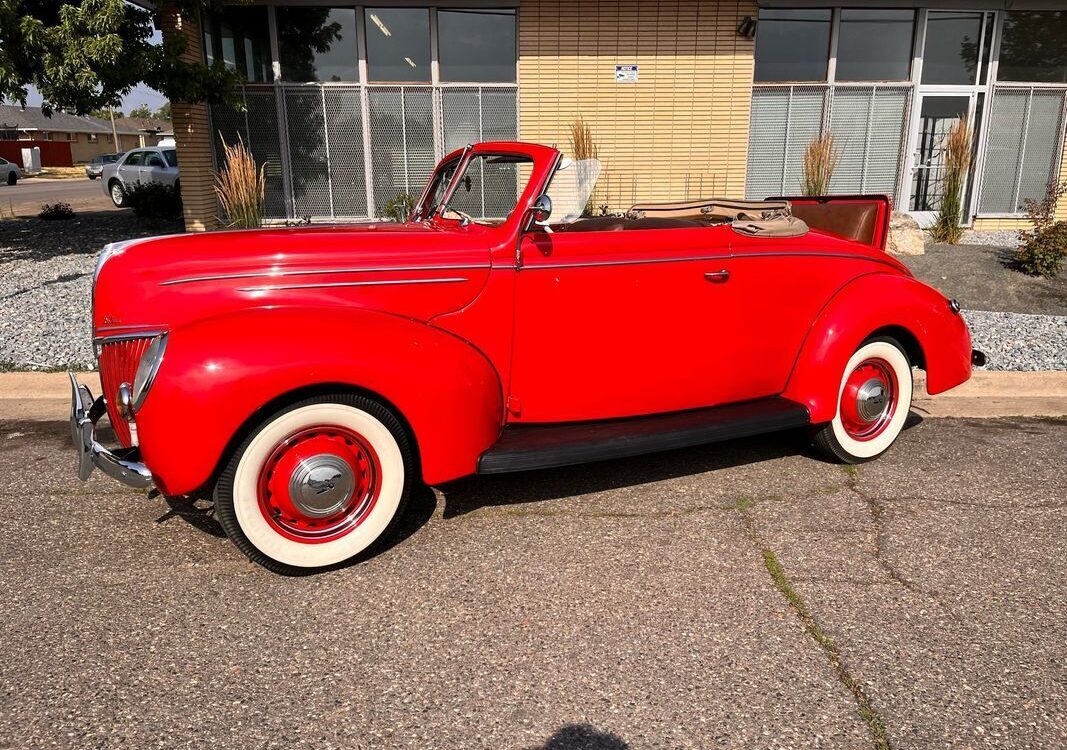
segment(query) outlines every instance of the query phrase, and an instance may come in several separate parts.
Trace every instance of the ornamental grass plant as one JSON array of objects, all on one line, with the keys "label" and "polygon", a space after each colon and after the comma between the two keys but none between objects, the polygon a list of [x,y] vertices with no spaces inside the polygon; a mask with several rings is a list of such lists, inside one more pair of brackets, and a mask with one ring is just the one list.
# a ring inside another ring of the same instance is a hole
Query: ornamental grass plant
[{"label": "ornamental grass plant", "polygon": [[963,227],[960,221],[967,185],[967,175],[971,164],[972,148],[969,126],[967,118],[958,118],[945,139],[942,195],[936,219],[930,230],[932,240],[939,243],[958,244],[963,234]]},{"label": "ornamental grass plant", "polygon": [[265,178],[264,167],[257,168],[254,158],[239,136],[238,141],[232,145],[223,143],[225,167],[217,173],[215,181],[215,190],[223,212],[220,220],[227,228],[259,228],[262,224],[265,201]]},{"label": "ornamental grass plant", "polygon": [[828,194],[832,177],[840,160],[840,155],[835,145],[833,134],[826,133],[815,138],[811,141],[805,150],[803,158],[803,194],[809,196],[818,196]]}]

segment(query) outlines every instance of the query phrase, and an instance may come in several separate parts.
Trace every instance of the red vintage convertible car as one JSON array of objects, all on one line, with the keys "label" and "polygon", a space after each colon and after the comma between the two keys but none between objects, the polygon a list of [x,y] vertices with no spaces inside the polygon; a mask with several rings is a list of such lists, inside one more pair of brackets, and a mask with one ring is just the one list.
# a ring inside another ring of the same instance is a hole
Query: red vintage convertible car
[{"label": "red vintage convertible car", "polygon": [[[134,487],[154,486],[167,496],[212,491],[224,531],[247,556],[273,570],[289,573],[341,563],[367,548],[396,522],[415,483],[437,484],[468,475],[558,467],[809,425],[816,445],[837,461],[857,462],[875,458],[898,438],[910,407],[913,366],[925,369],[932,394],[965,382],[978,361],[957,304],[919,281],[884,251],[890,205],[885,197],[701,201],[635,206],[624,215],[582,218],[600,164],[566,159],[553,147],[492,141],[451,153],[438,165],[408,222],[354,226],[306,227],[163,237],[110,244],[100,256],[94,277],[93,326],[104,395],[96,399],[72,377],[72,429],[83,480],[95,467]],[[110,450],[96,441],[95,425],[105,412],[122,447]]]}]

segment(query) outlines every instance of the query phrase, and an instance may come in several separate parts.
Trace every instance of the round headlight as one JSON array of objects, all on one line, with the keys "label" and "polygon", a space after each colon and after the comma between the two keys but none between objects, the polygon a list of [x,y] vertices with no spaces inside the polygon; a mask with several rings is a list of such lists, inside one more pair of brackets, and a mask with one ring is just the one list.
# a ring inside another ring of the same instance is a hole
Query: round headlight
[{"label": "round headlight", "polygon": [[166,348],[167,334],[163,333],[153,338],[141,358],[135,375],[132,392],[133,411],[139,410],[154,380],[160,366]]}]

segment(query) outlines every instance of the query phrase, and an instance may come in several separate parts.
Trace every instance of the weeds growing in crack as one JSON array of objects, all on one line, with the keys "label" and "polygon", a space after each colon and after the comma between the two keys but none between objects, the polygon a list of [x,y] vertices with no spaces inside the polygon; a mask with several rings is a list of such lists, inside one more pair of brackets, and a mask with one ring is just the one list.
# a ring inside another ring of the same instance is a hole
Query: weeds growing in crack
[{"label": "weeds growing in crack", "polygon": [[806,631],[824,653],[836,675],[852,696],[857,706],[857,711],[870,732],[875,750],[891,750],[885,723],[873,706],[869,697],[859,683],[849,672],[843,663],[840,651],[828,634],[821,627],[803,598],[793,586],[773,550],[769,548],[756,528],[754,519],[749,511],[756,503],[751,502],[745,506],[735,508],[741,517],[746,534],[761,555],[765,568],[775,587],[801,621]]}]

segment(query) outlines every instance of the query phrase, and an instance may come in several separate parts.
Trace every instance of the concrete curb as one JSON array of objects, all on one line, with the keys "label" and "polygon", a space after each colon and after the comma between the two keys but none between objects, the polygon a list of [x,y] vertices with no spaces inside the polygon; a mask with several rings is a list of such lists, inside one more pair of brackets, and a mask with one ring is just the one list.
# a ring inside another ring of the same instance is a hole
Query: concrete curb
[{"label": "concrete curb", "polygon": [[[977,371],[967,383],[946,393],[935,396],[927,395],[925,373],[916,371],[913,410],[924,417],[956,417],[979,418],[1012,417],[1067,417],[1067,371],[1029,372]],[[0,420],[57,421],[67,419],[69,411],[69,382],[66,373],[12,372],[0,374]],[[94,372],[77,373],[78,381],[89,386],[95,396],[101,389],[98,374]]]}]

